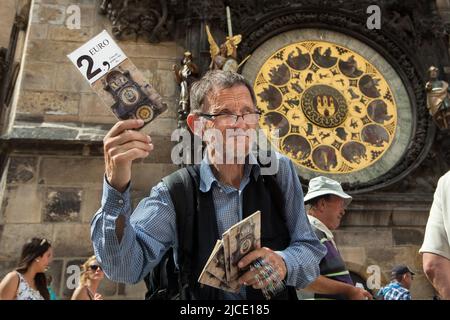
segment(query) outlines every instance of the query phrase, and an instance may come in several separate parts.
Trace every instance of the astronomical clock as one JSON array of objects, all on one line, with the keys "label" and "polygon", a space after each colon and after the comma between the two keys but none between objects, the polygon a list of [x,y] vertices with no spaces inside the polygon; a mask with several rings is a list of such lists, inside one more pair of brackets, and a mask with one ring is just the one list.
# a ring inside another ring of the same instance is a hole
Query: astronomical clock
[{"label": "astronomical clock", "polygon": [[412,114],[410,101],[405,87],[395,70],[380,54],[364,43],[344,34],[332,31],[307,29],[289,31],[271,38],[253,52],[242,73],[253,83],[258,107],[261,112],[260,125],[276,149],[294,162],[301,177],[309,179],[319,175],[325,175],[345,183],[366,182],[386,173],[398,162],[408,145],[412,130]]}]

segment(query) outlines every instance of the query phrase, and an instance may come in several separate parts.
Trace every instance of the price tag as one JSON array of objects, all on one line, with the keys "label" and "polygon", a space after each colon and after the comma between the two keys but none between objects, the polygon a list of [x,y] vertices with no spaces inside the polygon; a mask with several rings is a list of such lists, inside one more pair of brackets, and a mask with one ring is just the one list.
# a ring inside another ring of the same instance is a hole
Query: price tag
[{"label": "price tag", "polygon": [[154,120],[158,115],[167,110],[167,105],[163,100],[161,96],[151,84],[144,78],[142,74],[120,48],[108,33],[105,30],[93,38],[76,50],[67,56],[83,75],[89,83],[91,87],[118,119],[122,120],[133,119],[142,119],[146,125]]},{"label": "price tag", "polygon": [[105,29],[102,32],[74,51],[67,56],[75,65],[91,85],[100,78],[127,58],[124,53],[108,33]]}]

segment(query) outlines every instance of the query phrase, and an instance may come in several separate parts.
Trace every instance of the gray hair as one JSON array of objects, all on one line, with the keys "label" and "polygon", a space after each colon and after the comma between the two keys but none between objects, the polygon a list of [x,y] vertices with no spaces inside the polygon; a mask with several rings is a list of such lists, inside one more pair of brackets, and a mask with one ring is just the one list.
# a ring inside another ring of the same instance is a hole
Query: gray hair
[{"label": "gray hair", "polygon": [[256,105],[256,98],[252,87],[248,81],[241,75],[235,72],[218,70],[212,70],[214,71],[209,71],[198,81],[193,84],[190,91],[190,106],[192,114],[196,114],[201,112],[205,101],[205,97],[211,92],[233,87],[237,85],[242,85],[246,86],[250,93],[254,105]]}]

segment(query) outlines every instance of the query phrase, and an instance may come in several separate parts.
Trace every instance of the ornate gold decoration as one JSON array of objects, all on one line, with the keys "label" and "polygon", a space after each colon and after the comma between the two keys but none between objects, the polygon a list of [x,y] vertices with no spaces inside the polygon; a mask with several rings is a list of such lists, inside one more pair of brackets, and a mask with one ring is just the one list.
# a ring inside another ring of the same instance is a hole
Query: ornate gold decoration
[{"label": "ornate gold decoration", "polygon": [[316,125],[327,128],[333,128],[339,126],[346,118],[348,109],[346,101],[342,94],[337,90],[327,85],[316,85],[308,88],[304,93],[302,99],[302,106],[303,112],[308,119],[309,120]]},{"label": "ornate gold decoration", "polygon": [[206,30],[208,41],[210,45],[210,49],[211,61],[210,68],[211,70],[220,69],[220,70],[237,72],[238,68],[237,57],[237,48],[238,44],[242,41],[242,35],[228,36],[226,37],[226,41],[219,46],[214,39],[211,33],[208,25],[205,26]]},{"label": "ornate gold decoration", "polygon": [[152,119],[154,115],[154,113],[151,107],[145,105],[140,107],[139,107],[136,113],[137,114],[137,118],[142,119],[145,121],[148,121]]},{"label": "ornate gold decoration", "polygon": [[273,54],[262,66],[256,77],[254,88],[262,115],[260,122],[261,127],[269,132],[278,129],[280,151],[290,157],[296,164],[318,172],[340,174],[350,173],[366,168],[379,160],[392,143],[397,125],[397,107],[388,83],[379,70],[360,54],[340,45],[323,41],[305,41],[285,46]]}]

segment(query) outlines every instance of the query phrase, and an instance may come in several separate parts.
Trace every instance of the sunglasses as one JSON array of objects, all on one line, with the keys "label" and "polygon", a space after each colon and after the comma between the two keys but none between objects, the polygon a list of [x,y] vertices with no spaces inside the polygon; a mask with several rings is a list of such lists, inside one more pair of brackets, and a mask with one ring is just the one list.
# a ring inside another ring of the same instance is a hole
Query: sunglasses
[{"label": "sunglasses", "polygon": [[90,265],[89,268],[94,271],[96,271],[98,269],[102,270],[100,266],[98,265]]}]

